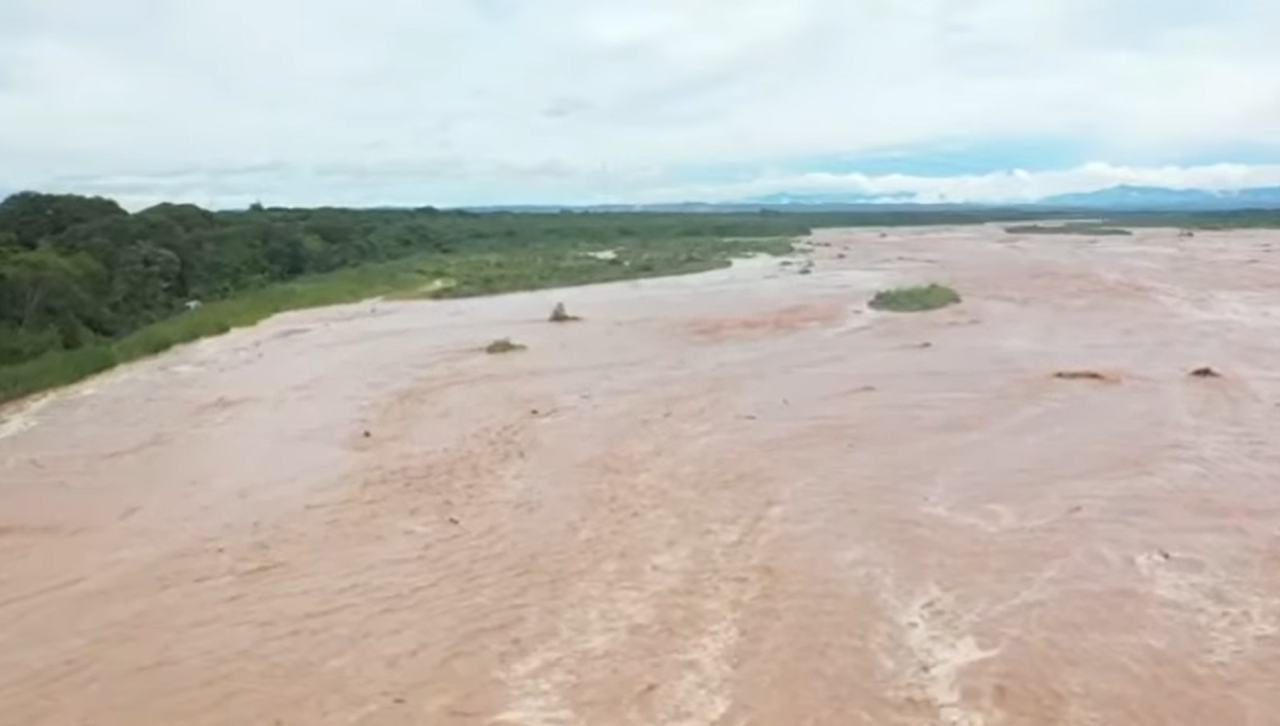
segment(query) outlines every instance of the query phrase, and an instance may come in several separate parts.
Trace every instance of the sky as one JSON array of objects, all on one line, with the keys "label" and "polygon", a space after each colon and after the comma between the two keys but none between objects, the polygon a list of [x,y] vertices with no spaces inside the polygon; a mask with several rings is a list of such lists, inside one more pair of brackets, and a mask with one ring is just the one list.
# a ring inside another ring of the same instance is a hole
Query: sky
[{"label": "sky", "polygon": [[23,189],[105,194],[135,208],[167,199],[230,209],[252,203],[307,205],[585,204],[610,202],[729,201],[771,194],[910,194],[923,201],[1018,201],[1127,183],[1226,189],[1280,184],[1280,1],[1268,0],[322,0],[0,0],[0,195]]}]

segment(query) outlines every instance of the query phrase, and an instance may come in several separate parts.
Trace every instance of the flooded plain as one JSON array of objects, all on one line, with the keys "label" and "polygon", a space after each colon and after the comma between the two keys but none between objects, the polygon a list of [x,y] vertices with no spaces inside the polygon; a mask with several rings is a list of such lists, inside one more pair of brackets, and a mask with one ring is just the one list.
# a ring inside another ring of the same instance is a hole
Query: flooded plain
[{"label": "flooded plain", "polygon": [[[794,261],[756,260],[706,275],[448,302],[375,302],[292,314],[142,362],[5,412],[0,427],[0,725],[105,726],[215,725],[652,726],[1268,726],[1280,723],[1280,366],[1280,234],[1146,231],[1131,237],[1010,236],[993,227],[821,231],[811,241],[812,275]],[[880,286],[934,281],[953,285],[966,301],[935,313],[900,315],[868,310],[866,300]],[[583,321],[551,325],[545,317],[561,299]],[[507,336],[528,350],[486,356],[484,345]],[[1097,371],[1099,378],[1056,379],[1058,371]],[[1205,365],[1221,376],[1188,376]]]}]

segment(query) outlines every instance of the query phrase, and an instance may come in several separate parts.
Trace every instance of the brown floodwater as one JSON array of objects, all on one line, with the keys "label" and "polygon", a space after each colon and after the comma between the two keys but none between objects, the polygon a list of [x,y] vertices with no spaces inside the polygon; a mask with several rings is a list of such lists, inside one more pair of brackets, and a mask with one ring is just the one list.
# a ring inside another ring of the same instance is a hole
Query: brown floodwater
[{"label": "brown floodwater", "polygon": [[[1144,231],[1132,237],[1014,236],[986,227],[820,232],[811,241],[815,270],[765,259],[698,276],[448,302],[377,302],[282,315],[254,328],[199,342],[5,411],[0,427],[0,724],[99,726],[382,724],[549,726],[1054,726],[1280,725],[1280,258],[1277,234]],[[965,303],[927,315],[868,311],[865,301],[879,286],[937,280],[957,287]],[[481,348],[501,336],[528,345],[524,352],[487,356]],[[558,299],[584,321],[553,326],[545,318]],[[1102,378],[1057,379],[1054,372],[1090,370]],[[1211,365],[1221,377],[1187,375]]]}]

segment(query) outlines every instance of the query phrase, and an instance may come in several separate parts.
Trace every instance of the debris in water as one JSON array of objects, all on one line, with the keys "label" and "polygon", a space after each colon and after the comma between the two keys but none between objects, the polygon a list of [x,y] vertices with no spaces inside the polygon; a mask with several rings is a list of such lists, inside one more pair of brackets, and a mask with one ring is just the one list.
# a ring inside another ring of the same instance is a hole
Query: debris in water
[{"label": "debris in water", "polygon": [[565,306],[563,302],[558,302],[553,309],[549,317],[550,322],[570,322],[582,320],[580,317],[568,314]]},{"label": "debris in water", "polygon": [[1058,371],[1053,374],[1054,378],[1065,380],[1090,380],[1106,382],[1114,382],[1118,378],[1093,370],[1070,370],[1066,371]]},{"label": "debris in water", "polygon": [[485,347],[485,351],[490,354],[501,354],[525,350],[526,346],[513,342],[509,339],[504,338],[493,341]]},{"label": "debris in water", "polygon": [[1204,378],[1218,378],[1222,377],[1220,373],[1211,367],[1205,366],[1193,370],[1188,374],[1193,377]]}]

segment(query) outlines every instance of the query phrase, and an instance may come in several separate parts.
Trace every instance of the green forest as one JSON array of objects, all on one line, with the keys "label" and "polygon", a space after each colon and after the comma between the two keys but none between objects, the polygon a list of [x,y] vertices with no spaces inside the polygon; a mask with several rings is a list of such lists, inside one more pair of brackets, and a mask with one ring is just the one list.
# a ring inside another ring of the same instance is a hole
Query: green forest
[{"label": "green forest", "polygon": [[586,240],[605,246],[634,238],[784,235],[804,233],[803,224],[771,219],[580,218],[576,215],[481,215],[433,210],[255,209],[214,213],[189,205],[163,204],[132,214],[105,198],[23,192],[0,202],[0,366],[26,361],[52,350],[73,349],[98,340],[116,338],[185,310],[188,302],[218,300],[242,291],[370,262],[392,260],[419,254],[450,255],[554,249]]},{"label": "green forest", "polygon": [[[162,204],[131,214],[109,198],[21,192],[0,202],[0,402],[64,383],[179,343],[252,323],[280,310],[351,301],[385,294],[426,297],[473,295],[698,271],[719,267],[740,253],[788,251],[789,240],[810,230],[807,220],[776,214],[691,215],[554,213],[528,214],[409,209],[265,208],[212,212],[192,205]],[[616,259],[598,259],[583,252],[617,249]]]},{"label": "green forest", "polygon": [[[732,257],[752,252],[786,252],[791,240],[819,227],[882,226],[1027,220],[1048,217],[1043,210],[946,209],[800,213],[771,210],[725,213],[593,212],[479,212],[434,209],[251,208],[233,211],[210,211],[188,204],[162,204],[131,213],[109,198],[21,191],[0,202],[0,402],[70,381],[173,345],[254,322],[281,310],[389,295],[428,297],[472,295],[699,271],[727,264]],[[1277,226],[1275,212],[1192,215],[1132,215],[1112,219],[1113,224],[1197,226]],[[598,259],[582,253],[609,249],[618,253],[614,259]]]}]

